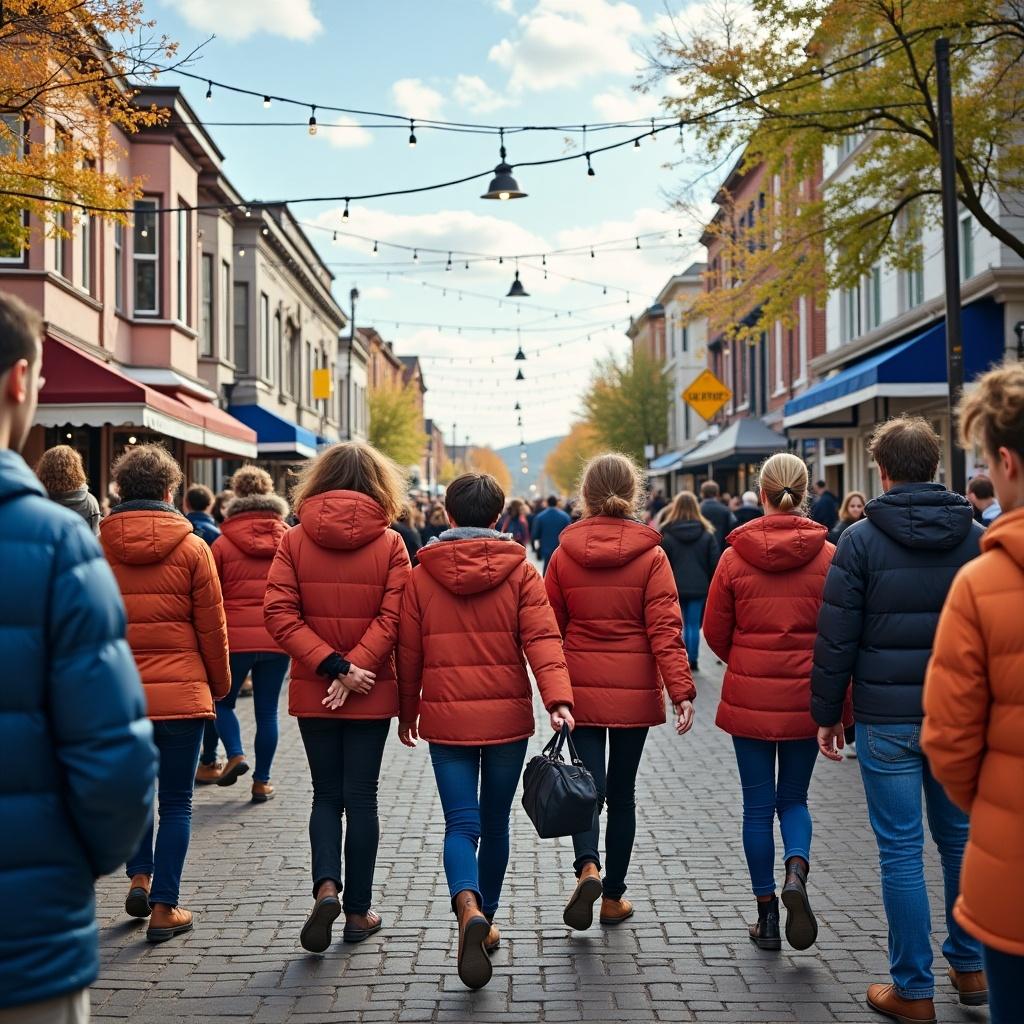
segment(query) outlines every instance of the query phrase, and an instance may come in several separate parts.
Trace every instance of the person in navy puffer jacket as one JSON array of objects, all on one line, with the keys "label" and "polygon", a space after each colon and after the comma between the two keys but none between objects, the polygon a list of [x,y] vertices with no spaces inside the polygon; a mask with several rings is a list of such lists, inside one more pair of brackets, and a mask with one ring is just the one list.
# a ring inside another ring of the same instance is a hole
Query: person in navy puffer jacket
[{"label": "person in navy puffer jacket", "polygon": [[0,560],[8,586],[0,589],[0,755],[0,902],[6,923],[0,939],[0,1021],[55,1020],[79,1022],[88,1020],[88,987],[98,975],[98,940],[94,901],[94,879],[119,867],[137,845],[151,810],[156,758],[139,677],[125,638],[126,620],[117,585],[94,536],[79,515],[48,500],[44,489],[18,453],[32,423],[40,381],[40,318],[18,300],[0,292]]}]

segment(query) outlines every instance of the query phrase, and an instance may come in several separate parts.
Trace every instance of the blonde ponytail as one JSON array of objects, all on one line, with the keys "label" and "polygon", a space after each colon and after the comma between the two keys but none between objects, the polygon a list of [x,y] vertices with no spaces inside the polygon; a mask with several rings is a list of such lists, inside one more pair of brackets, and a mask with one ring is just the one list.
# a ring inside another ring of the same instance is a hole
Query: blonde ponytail
[{"label": "blonde ponytail", "polygon": [[781,512],[800,512],[806,500],[809,482],[809,477],[807,467],[803,460],[790,452],[779,452],[769,457],[762,465],[759,472],[759,483],[767,501]]},{"label": "blonde ponytail", "polygon": [[643,489],[643,474],[637,465],[627,456],[615,453],[607,453],[591,459],[584,470],[580,487],[584,517],[603,516],[625,518],[637,514]]}]

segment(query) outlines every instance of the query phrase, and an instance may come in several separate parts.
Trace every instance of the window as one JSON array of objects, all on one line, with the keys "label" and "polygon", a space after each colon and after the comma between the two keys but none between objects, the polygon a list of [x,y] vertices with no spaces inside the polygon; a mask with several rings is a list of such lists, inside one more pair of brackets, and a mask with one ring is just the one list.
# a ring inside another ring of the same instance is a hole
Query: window
[{"label": "window", "polygon": [[230,301],[232,293],[231,288],[231,277],[230,264],[222,260],[220,271],[220,285],[218,290],[220,298],[220,310],[217,346],[218,352],[226,356],[229,351],[230,339]]},{"label": "window", "polygon": [[839,163],[845,161],[860,145],[864,139],[863,133],[852,133],[841,137],[837,146]]},{"label": "window", "polygon": [[973,217],[969,214],[964,214],[960,220],[960,262],[961,280],[965,281],[973,277],[975,272],[974,259],[973,226]]},{"label": "window", "polygon": [[176,312],[177,318],[181,323],[188,324],[190,319],[188,301],[190,261],[191,248],[189,240],[189,210],[182,209],[177,212],[177,251],[176,255],[177,283],[177,299]]},{"label": "window", "polygon": [[87,215],[82,218],[81,225],[81,247],[82,269],[81,286],[84,291],[91,294],[93,285],[93,252],[94,220],[92,216]]},{"label": "window", "polygon": [[[19,116],[12,114],[5,114],[0,117],[0,153],[7,155],[14,155],[20,160],[25,156],[25,121]],[[25,254],[20,243],[12,240],[0,242],[0,264],[23,263]],[[22,223],[24,223],[28,212],[22,211]]]},{"label": "window", "polygon": [[158,204],[156,199],[136,200],[133,235],[133,307],[135,315],[157,315],[159,311],[159,220],[155,212]]},{"label": "window", "polygon": [[236,370],[243,373],[248,372],[249,366],[249,287],[248,282],[236,281],[233,289],[234,355]]},{"label": "window", "polygon": [[864,312],[864,326],[867,331],[879,326],[881,322],[881,268],[875,265],[865,277],[864,290],[865,307]]},{"label": "window", "polygon": [[300,369],[300,341],[298,329],[289,323],[287,330],[287,361],[285,369],[286,373],[285,389],[287,394],[297,402],[299,398],[299,383],[301,376]]},{"label": "window", "polygon": [[269,298],[264,292],[260,294],[260,375],[266,379],[272,379],[271,372],[271,338],[269,304]]},{"label": "window", "polygon": [[681,351],[685,353],[689,351],[688,325],[683,324],[681,338]]},{"label": "window", "polygon": [[113,269],[114,279],[114,305],[116,311],[123,312],[124,308],[124,225],[115,221],[113,228],[113,237],[114,259]]},{"label": "window", "polygon": [[281,313],[277,312],[274,317],[273,340],[273,348],[272,352],[271,365],[269,369],[269,378],[273,383],[278,380],[281,368],[282,348],[282,324]]},{"label": "window", "polygon": [[212,254],[204,253],[201,258],[201,268],[202,282],[200,336],[200,356],[210,357],[214,356],[214,293],[215,289],[214,274],[214,258]]},{"label": "window", "polygon": [[[66,255],[68,242],[67,238],[58,236],[54,238],[55,252],[55,258],[54,265],[56,273],[64,277],[68,277]],[[64,211],[56,215],[57,227],[64,231],[69,231],[70,218],[68,212]]]},{"label": "window", "polygon": [[806,296],[801,296],[799,300],[799,322],[798,327],[799,349],[799,382],[807,381],[808,350],[808,302]]},{"label": "window", "polygon": [[774,351],[775,371],[775,390],[781,392],[784,388],[783,337],[783,326],[781,322],[777,321],[775,325]]},{"label": "window", "polygon": [[861,289],[859,285],[852,288],[844,289],[840,292],[841,340],[847,342],[859,336],[861,332]]},{"label": "window", "polygon": [[310,342],[306,342],[305,347],[305,374],[301,378],[303,383],[302,392],[306,406],[311,405],[311,381],[312,359],[312,347]]}]

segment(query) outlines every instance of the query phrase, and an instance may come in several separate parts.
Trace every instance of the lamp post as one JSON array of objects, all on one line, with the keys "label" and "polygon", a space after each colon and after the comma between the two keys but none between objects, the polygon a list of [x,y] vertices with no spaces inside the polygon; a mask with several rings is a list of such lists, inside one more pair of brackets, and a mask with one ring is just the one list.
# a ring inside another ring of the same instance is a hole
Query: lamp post
[{"label": "lamp post", "polygon": [[352,413],[353,397],[352,377],[353,359],[353,351],[356,335],[356,303],[359,297],[359,291],[357,287],[352,287],[349,294],[350,302],[350,343],[348,347],[346,385],[346,440],[353,441],[353,417]]}]

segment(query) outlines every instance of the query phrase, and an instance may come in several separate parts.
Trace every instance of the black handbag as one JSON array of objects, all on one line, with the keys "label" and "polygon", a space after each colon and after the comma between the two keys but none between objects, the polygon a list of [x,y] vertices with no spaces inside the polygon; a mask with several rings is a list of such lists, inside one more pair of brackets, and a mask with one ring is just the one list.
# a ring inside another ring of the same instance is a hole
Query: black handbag
[{"label": "black handbag", "polygon": [[[530,760],[524,772],[522,804],[541,839],[568,836],[591,830],[598,799],[597,789],[593,776],[578,757],[568,725],[563,723],[561,731],[552,737],[541,753]],[[568,746],[569,762],[562,760],[563,746]]]}]

